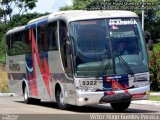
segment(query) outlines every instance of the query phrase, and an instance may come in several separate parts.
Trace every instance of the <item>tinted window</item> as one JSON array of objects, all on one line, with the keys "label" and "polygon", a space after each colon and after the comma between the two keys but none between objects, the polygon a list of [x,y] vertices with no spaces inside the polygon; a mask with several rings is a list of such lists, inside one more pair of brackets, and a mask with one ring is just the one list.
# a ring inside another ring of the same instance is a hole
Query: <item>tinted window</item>
[{"label": "tinted window", "polygon": [[56,23],[52,23],[47,25],[39,26],[37,29],[37,34],[38,32],[37,36],[37,40],[38,46],[39,51],[46,51],[53,50],[57,50],[57,34],[56,36],[57,32],[57,23],[55,22]]}]

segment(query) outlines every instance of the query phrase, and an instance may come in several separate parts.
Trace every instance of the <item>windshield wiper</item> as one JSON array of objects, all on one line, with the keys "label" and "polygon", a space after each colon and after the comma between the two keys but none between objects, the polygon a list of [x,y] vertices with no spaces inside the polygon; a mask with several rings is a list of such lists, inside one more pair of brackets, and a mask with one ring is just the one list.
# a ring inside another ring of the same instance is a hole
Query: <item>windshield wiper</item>
[{"label": "windshield wiper", "polygon": [[[96,77],[98,79],[101,75],[104,75],[106,71],[109,69],[110,66],[110,63],[108,59],[108,55],[106,55],[107,56],[102,59],[102,61],[100,62],[100,66],[98,68],[97,76]],[[105,60],[107,59],[107,63],[105,64]],[[105,65],[104,65],[105,64]]]},{"label": "windshield wiper", "polygon": [[128,71],[126,72],[132,75],[134,75],[134,73],[130,66],[128,64],[123,58],[120,54],[118,57],[120,61],[121,59],[121,61],[125,67],[126,69],[124,70]]}]

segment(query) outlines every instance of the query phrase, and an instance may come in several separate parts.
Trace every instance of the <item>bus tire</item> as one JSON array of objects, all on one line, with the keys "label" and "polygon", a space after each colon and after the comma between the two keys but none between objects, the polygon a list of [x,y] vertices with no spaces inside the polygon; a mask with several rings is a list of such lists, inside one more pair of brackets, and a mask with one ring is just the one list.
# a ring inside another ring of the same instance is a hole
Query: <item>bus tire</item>
[{"label": "bus tire", "polygon": [[58,89],[56,91],[56,100],[57,104],[60,109],[68,109],[69,107],[69,105],[64,103],[64,98],[65,100],[63,92],[59,86]]},{"label": "bus tire", "polygon": [[30,98],[29,97],[29,92],[26,86],[24,88],[24,96],[23,94],[24,98],[24,102],[27,104],[31,104],[32,103],[32,99]]},{"label": "bus tire", "polygon": [[126,110],[129,106],[131,102],[132,101],[128,101],[126,102],[122,102],[114,103],[110,103],[111,107],[116,111],[120,111],[121,112]]}]

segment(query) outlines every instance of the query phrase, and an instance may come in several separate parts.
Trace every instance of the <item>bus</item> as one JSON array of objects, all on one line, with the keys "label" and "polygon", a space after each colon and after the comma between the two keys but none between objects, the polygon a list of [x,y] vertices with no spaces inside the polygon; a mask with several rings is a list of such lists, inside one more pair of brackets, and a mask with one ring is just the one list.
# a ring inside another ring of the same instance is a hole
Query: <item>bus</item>
[{"label": "bus", "polygon": [[94,10],[96,11],[78,10],[72,10],[70,11],[65,11],[55,12],[45,16],[29,21],[26,25],[14,28],[8,31],[6,35],[7,52],[6,56],[7,64],[8,78],[10,82],[10,87],[13,92],[24,96],[25,103],[31,103],[36,100],[38,103],[42,100],[56,102],[60,109],[66,109],[72,105],[80,106],[96,104],[102,104],[109,103],[114,110],[123,111],[127,109],[133,100],[141,100],[148,99],[150,93],[149,76],[149,63],[145,40],[140,21],[136,13],[128,11]]}]

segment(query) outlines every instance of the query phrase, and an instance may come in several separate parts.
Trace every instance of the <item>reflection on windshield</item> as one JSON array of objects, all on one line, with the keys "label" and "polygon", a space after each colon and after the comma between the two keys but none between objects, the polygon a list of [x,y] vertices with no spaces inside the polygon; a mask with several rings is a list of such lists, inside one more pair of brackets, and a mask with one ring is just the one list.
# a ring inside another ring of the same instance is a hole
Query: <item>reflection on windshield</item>
[{"label": "reflection on windshield", "polygon": [[112,44],[112,46],[113,50],[117,52],[117,54],[121,55],[128,54],[139,54],[140,50],[139,51],[140,46],[138,45],[140,45],[138,41],[139,38],[138,37],[137,24],[136,20],[135,19],[131,20],[133,19],[110,19],[109,22],[109,26],[110,36]]},{"label": "reflection on windshield", "polygon": [[75,22],[74,25],[75,28],[73,28],[77,30],[75,31],[74,32],[74,38],[76,46],[75,47],[76,62],[77,65],[83,62],[84,63],[90,62],[101,61],[103,56],[108,52],[110,52],[106,49],[109,48],[108,41],[106,38],[107,36],[106,21],[104,20],[96,20],[92,21],[85,21]]},{"label": "reflection on windshield", "polygon": [[[115,70],[117,75],[118,74],[126,74],[126,72],[125,68],[121,65],[120,64],[119,57],[120,55],[127,65],[136,73],[140,72],[144,72],[148,71],[148,60],[145,47],[142,33],[139,21],[137,19],[129,18],[125,18],[121,19],[108,19],[94,20],[82,21],[72,22],[70,26],[70,34],[73,38],[73,45],[74,51],[73,49],[74,57],[74,62],[76,70],[76,74],[79,76],[96,76],[98,72],[99,73],[103,73],[100,75],[105,75],[114,74],[116,74],[112,72]],[[104,69],[107,65],[111,66],[110,68]],[[99,71],[99,69],[101,69],[104,71]],[[102,65],[103,62],[103,67]]]}]

